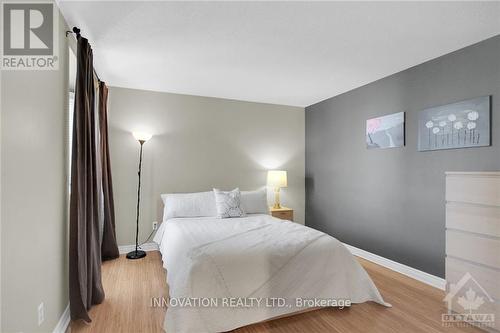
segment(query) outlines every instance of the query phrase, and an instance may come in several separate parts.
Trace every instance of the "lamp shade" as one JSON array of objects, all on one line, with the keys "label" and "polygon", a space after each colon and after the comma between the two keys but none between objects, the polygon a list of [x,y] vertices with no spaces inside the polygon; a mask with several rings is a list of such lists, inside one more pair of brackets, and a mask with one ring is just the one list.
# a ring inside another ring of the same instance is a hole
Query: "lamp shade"
[{"label": "lamp shade", "polygon": [[283,170],[269,170],[267,176],[267,185],[272,187],[277,188],[287,187],[287,172]]},{"label": "lamp shade", "polygon": [[135,139],[139,141],[143,141],[145,142],[151,139],[152,135],[147,133],[141,132],[134,132],[132,133]]}]

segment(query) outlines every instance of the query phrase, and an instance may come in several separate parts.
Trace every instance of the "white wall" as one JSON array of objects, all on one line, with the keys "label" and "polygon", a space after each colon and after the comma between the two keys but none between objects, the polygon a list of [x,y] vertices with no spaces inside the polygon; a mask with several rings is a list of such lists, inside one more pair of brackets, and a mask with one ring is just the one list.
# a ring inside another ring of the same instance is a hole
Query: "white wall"
[{"label": "white wall", "polygon": [[139,145],[130,132],[141,129],[155,135],[145,144],[144,149],[141,207],[140,241],[145,239],[152,230],[152,220],[161,221],[163,207],[159,194],[169,192],[186,192],[210,190],[214,187],[225,189],[239,187],[243,190],[254,189],[265,185],[267,169],[283,169],[288,171],[288,188],[282,190],[282,203],[294,209],[296,222],[304,223],[304,204],[305,114],[303,108],[146,91],[111,87],[109,95],[109,122],[111,158],[115,201],[117,237],[120,245],[133,244],[135,240],[135,214]]},{"label": "white wall", "polygon": [[[60,15],[59,28],[59,71],[3,71],[1,77],[1,219],[2,223],[1,246],[1,312],[2,321],[1,332],[52,332],[68,303],[67,268],[67,228],[66,211],[65,126],[67,107],[67,57],[68,47],[64,33],[66,26],[63,19]],[[45,320],[40,327],[37,321],[37,307],[43,300],[45,307]]]}]

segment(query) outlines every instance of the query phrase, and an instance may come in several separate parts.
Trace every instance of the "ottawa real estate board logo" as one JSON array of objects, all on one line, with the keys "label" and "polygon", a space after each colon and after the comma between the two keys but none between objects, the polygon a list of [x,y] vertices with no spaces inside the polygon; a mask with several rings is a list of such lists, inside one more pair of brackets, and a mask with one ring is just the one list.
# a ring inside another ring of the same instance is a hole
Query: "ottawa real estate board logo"
[{"label": "ottawa real estate board logo", "polygon": [[472,325],[486,329],[493,328],[498,329],[495,320],[495,301],[471,274],[467,272],[457,283],[449,283],[448,287],[448,291],[444,300],[447,303],[448,313],[442,314],[442,324],[447,327]]},{"label": "ottawa real estate board logo", "polygon": [[58,52],[58,14],[53,3],[49,2],[2,2],[2,37],[1,70],[57,70],[59,61]]}]

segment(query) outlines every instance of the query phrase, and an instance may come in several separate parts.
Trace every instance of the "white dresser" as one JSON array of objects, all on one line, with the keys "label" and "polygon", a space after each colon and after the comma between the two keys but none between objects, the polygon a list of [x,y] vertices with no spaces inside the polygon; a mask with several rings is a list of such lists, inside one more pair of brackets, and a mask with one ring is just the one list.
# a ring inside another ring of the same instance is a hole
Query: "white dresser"
[{"label": "white dresser", "polygon": [[[495,314],[495,329],[483,327],[489,331],[500,331],[500,172],[446,172],[446,270],[447,292],[446,305],[457,313]],[[476,294],[469,293],[469,298],[464,297],[469,289],[473,290]],[[463,307],[469,305],[468,311]],[[454,284],[458,288],[451,288]]]}]

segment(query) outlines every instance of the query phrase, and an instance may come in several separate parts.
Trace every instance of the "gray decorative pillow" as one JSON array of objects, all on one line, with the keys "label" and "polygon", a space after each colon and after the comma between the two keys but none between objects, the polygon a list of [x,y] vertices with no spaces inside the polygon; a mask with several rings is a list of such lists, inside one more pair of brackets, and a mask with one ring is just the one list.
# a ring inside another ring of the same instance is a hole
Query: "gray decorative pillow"
[{"label": "gray decorative pillow", "polygon": [[245,212],[243,210],[241,206],[241,196],[239,188],[237,188],[231,191],[222,191],[218,189],[213,189],[215,195],[215,199],[218,218],[225,218],[240,217],[245,216]]}]

